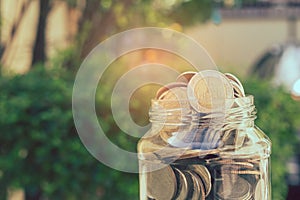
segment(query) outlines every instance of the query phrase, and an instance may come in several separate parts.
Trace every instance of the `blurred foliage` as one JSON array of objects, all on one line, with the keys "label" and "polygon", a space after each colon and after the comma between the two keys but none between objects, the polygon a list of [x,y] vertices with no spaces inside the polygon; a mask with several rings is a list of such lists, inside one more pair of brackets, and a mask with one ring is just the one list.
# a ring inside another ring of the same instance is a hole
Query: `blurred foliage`
[{"label": "blurred foliage", "polygon": [[254,95],[255,103],[257,110],[258,110],[256,124],[259,127],[268,135],[272,142],[271,167],[272,195],[272,199],[281,200],[286,199],[287,191],[287,184],[286,180],[287,170],[287,162],[295,153],[299,153],[295,145],[299,145],[299,141],[296,135],[300,127],[300,121],[299,117],[300,109],[300,102],[294,101],[289,93],[282,88],[275,88],[270,81],[263,81],[253,78],[246,81],[245,82],[244,86],[247,93]]},{"label": "blurred foliage", "polygon": [[[71,103],[72,80],[65,69],[54,69],[50,70],[43,67],[38,67],[26,74],[10,77],[0,76],[0,113],[0,128],[1,132],[0,137],[1,144],[0,149],[0,183],[1,199],[5,199],[6,188],[24,188],[33,195],[39,192],[42,197],[52,199],[138,199],[138,175],[122,173],[108,168],[100,163],[88,153],[79,139],[74,127],[71,110]],[[295,152],[298,141],[295,134],[300,124],[300,119],[296,117],[300,110],[300,104],[291,99],[290,95],[281,88],[275,88],[269,83],[254,79],[249,79],[244,83],[247,93],[255,95],[255,104],[258,110],[258,118],[255,123],[272,139],[272,185],[273,199],[285,199],[287,188],[285,179],[286,173],[286,164],[288,160]],[[105,115],[103,122],[112,140],[124,148],[131,150],[135,149],[136,141],[129,138],[116,127],[107,109],[109,100],[104,98],[97,98],[98,112],[104,111]],[[147,89],[142,96],[149,95]]]},{"label": "blurred foliage", "polygon": [[[110,169],[99,162],[89,154],[81,142],[75,130],[72,117],[71,102],[72,82],[66,74],[65,70],[48,70],[43,67],[37,67],[26,74],[12,77],[0,77],[0,88],[1,92],[0,99],[0,139],[1,143],[0,148],[0,199],[5,199],[7,188],[24,188],[26,191],[27,199],[39,199],[43,198],[56,199],[137,199],[138,195],[138,180],[136,175],[126,174]],[[127,145],[133,146],[128,141]]]},{"label": "blurred foliage", "polygon": [[87,1],[82,13],[79,23],[80,29],[77,36],[77,41],[80,51],[81,58],[83,58],[90,52],[92,48],[100,42],[113,34],[133,28],[149,26],[162,27],[168,27],[180,31],[186,26],[205,21],[209,19],[213,4],[213,2],[209,0],[197,1],[199,0],[191,0],[187,1],[183,0],[169,1],[151,0],[128,0],[124,1],[104,0],[90,0],[92,1]]},{"label": "blurred foliage", "polygon": [[210,18],[212,8],[213,4],[213,1],[209,0],[195,1],[183,1],[179,4],[175,6],[175,9],[172,9],[172,12],[170,12],[170,17],[176,22],[185,26],[192,25],[198,22],[203,22]]},{"label": "blurred foliage", "polygon": [[[0,75],[0,142],[0,199],[5,199],[8,188],[25,188],[28,199],[35,197],[49,199],[138,199],[138,176],[134,174],[122,173],[109,168],[99,162],[89,154],[81,142],[77,134],[73,123],[71,105],[71,96],[74,76],[82,60],[80,56],[84,50],[87,53],[100,41],[117,32],[130,28],[142,26],[153,26],[170,27],[180,31],[184,26],[207,20],[210,16],[213,1],[184,0],[172,1],[128,0],[124,1],[104,0],[89,0],[83,10],[79,33],[72,47],[59,53],[55,59],[49,61],[49,65],[56,68],[49,69],[42,65],[31,70],[26,74],[13,76]],[[298,142],[295,134],[300,125],[297,114],[300,110],[300,104],[292,100],[289,95],[281,88],[274,88],[270,83],[255,79],[250,79],[245,82],[245,88],[247,92],[254,95],[258,113],[257,125],[272,139],[272,185],[273,199],[284,199],[287,191],[287,186],[285,180],[287,160],[295,153],[295,146]],[[108,97],[114,85],[102,84],[100,79],[101,88],[97,91],[96,104],[97,113],[101,115],[100,123],[106,128],[109,138],[122,148],[134,151],[136,146],[136,139],[128,137],[117,128],[110,112],[110,101]],[[148,100],[154,94],[150,88],[143,88],[136,95],[136,99],[141,99],[141,101],[134,100],[131,105],[131,110],[134,114],[133,118],[143,122],[149,106]],[[111,83],[115,82],[123,72],[119,66],[107,72],[106,80]],[[148,61],[161,63],[162,55],[151,55]],[[70,7],[77,7],[78,0],[66,0]],[[147,61],[147,51],[140,64]],[[171,67],[178,61],[173,59],[173,63],[165,63]],[[182,62],[176,65],[185,65]]]}]

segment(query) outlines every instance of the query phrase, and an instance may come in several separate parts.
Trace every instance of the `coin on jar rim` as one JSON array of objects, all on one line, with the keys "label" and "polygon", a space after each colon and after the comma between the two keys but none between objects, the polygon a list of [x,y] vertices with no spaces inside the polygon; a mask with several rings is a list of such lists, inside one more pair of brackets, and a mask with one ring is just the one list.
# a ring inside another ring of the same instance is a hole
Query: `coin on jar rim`
[{"label": "coin on jar rim", "polygon": [[[156,99],[161,100],[166,98],[166,95],[168,95],[167,98],[171,99],[169,98],[174,97],[169,94],[170,92],[170,90],[174,90],[176,88],[186,88],[187,86],[187,84],[186,83],[176,82],[171,82],[173,83],[168,83],[170,84],[165,85],[159,89],[158,90],[156,94]],[[174,99],[180,99],[180,95],[179,97],[174,96],[177,97]]]},{"label": "coin on jar rim", "polygon": [[160,200],[167,199],[172,199],[176,192],[177,186],[176,178],[174,172],[170,166],[168,166],[161,169],[147,173],[147,191],[148,195],[152,198]]},{"label": "coin on jar rim", "polygon": [[265,188],[265,184],[263,179],[260,179],[257,184],[255,190],[255,194],[254,194],[255,196],[255,200],[264,200],[265,198],[265,192],[266,194]]},{"label": "coin on jar rim", "polygon": [[196,74],[197,74],[197,72],[191,71],[187,71],[182,73],[177,77],[176,81],[179,82],[188,83],[192,77]]},{"label": "coin on jar rim", "polygon": [[211,70],[204,70],[194,75],[188,84],[187,89],[188,98],[192,107],[199,112],[209,112],[218,111],[223,109],[230,108],[233,102],[227,101],[225,100],[234,98],[234,93],[233,88],[230,82],[226,76],[219,71]]},{"label": "coin on jar rim", "polygon": [[240,86],[241,86],[242,90],[243,88],[243,93],[245,93],[243,87],[242,83],[240,81],[237,77],[230,73],[224,73],[225,76],[230,80],[234,81],[235,82]]},{"label": "coin on jar rim", "polygon": [[177,194],[175,199],[178,200],[186,200],[186,199],[188,196],[188,182],[183,172],[180,170],[176,168],[174,168],[174,171],[176,175],[177,179],[177,186],[178,184],[177,190]]},{"label": "coin on jar rim", "polygon": [[190,110],[190,106],[187,95],[187,84],[183,83],[171,83],[159,89],[156,96],[157,102],[162,108],[167,109],[182,109],[182,112],[188,111]]},{"label": "coin on jar rim", "polygon": [[190,170],[199,176],[200,179],[202,180],[205,191],[205,196],[208,196],[209,192],[210,193],[212,186],[211,179],[211,175],[209,171],[205,166],[201,165],[190,165],[188,169]]},{"label": "coin on jar rim", "polygon": [[233,88],[234,92],[234,96],[237,97],[245,97],[245,95],[243,87],[242,87],[235,82],[232,81],[230,82]]}]

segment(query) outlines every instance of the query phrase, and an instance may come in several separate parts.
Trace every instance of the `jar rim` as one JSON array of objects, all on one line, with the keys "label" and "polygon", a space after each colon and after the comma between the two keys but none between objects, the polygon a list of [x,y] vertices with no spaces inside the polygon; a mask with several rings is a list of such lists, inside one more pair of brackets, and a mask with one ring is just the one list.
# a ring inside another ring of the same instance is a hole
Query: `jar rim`
[{"label": "jar rim", "polygon": [[[153,98],[152,100],[151,98],[151,102],[179,102],[186,101],[189,100],[187,101],[199,100],[195,98],[191,98],[185,99],[186,98],[178,99],[157,99]],[[245,96],[241,97],[226,98],[225,101],[230,101],[240,99],[240,100],[247,99],[254,100],[254,96],[251,94],[246,94]]]},{"label": "jar rim", "polygon": [[[225,105],[233,105],[235,102],[239,104],[241,103],[245,106],[253,105],[254,103],[254,96],[250,94],[248,94],[242,97],[227,98],[224,100],[219,100],[223,102],[224,102]],[[185,99],[151,99],[151,105],[160,104],[171,104],[176,103],[181,105],[185,105],[188,103],[193,104],[193,103],[198,101],[198,99],[194,98],[195,99],[186,98],[188,99],[183,98]],[[219,101],[214,99],[212,102],[217,102]],[[230,106],[225,106],[228,107]]]}]

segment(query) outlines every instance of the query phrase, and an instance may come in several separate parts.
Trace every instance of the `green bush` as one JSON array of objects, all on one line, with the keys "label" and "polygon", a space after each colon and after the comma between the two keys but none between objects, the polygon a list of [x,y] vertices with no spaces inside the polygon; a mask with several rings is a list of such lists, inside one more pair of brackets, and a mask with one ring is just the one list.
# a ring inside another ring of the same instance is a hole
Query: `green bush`
[{"label": "green bush", "polygon": [[89,154],[81,142],[76,132],[73,121],[71,106],[71,95],[73,82],[69,77],[65,76],[66,72],[62,70],[47,70],[42,67],[32,70],[24,75],[19,75],[11,77],[0,76],[0,128],[1,132],[0,137],[0,199],[5,199],[7,188],[23,188],[26,193],[26,199],[39,199],[43,198],[54,199],[138,199],[138,182],[137,175],[118,172],[103,165]]},{"label": "green bush", "polygon": [[282,88],[275,88],[269,81],[261,81],[257,79],[250,79],[245,82],[244,86],[247,93],[254,95],[255,99],[255,104],[258,111],[256,123],[269,137],[272,142],[271,167],[272,195],[272,199],[281,200],[286,199],[287,191],[286,175],[287,171],[287,162],[296,152],[296,146],[299,142],[296,136],[297,131],[300,127],[299,124],[300,102],[294,101],[288,93]]}]

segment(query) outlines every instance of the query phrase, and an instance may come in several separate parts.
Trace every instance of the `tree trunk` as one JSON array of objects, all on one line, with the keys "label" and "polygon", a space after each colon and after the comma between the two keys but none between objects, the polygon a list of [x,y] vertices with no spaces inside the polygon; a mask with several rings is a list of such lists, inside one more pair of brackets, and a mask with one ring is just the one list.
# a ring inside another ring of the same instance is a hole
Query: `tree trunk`
[{"label": "tree trunk", "polygon": [[35,43],[34,41],[32,60],[32,66],[33,66],[38,63],[42,63],[46,61],[46,26],[48,14],[50,10],[50,0],[40,0],[40,10],[37,28],[37,33]]},{"label": "tree trunk", "polygon": [[[87,1],[80,21],[78,26],[80,31],[79,30],[79,34],[85,33],[87,31],[88,33],[84,36],[83,41],[79,41],[80,52],[79,53],[81,59],[84,59],[97,44],[107,36],[109,36],[123,29],[117,25],[115,13],[114,9],[113,9],[117,2],[113,1],[110,9],[105,11],[98,11],[101,10],[100,0],[96,1],[89,0],[91,1]],[[134,0],[123,0],[122,2],[124,15],[127,10],[133,4]],[[88,23],[90,26],[88,31],[83,29],[86,28],[85,23]]]}]

